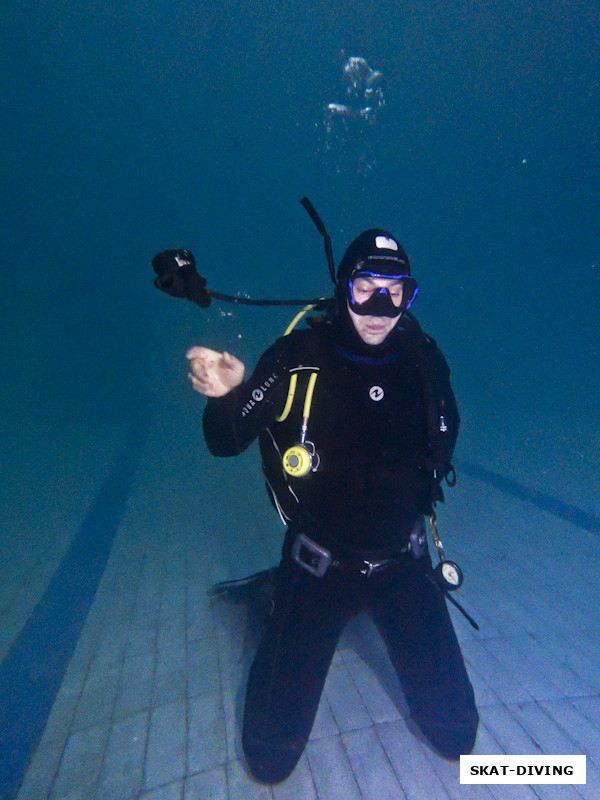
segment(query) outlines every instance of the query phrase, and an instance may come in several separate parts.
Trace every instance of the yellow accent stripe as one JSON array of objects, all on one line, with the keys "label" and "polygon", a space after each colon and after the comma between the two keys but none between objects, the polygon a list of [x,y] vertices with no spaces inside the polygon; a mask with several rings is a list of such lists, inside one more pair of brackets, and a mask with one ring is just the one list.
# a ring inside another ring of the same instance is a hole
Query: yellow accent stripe
[{"label": "yellow accent stripe", "polygon": [[303,419],[308,420],[310,414],[310,410],[314,388],[317,379],[318,373],[314,371],[311,376],[309,381],[305,399],[303,414]]},{"label": "yellow accent stripe", "polygon": [[290,382],[289,386],[288,393],[285,405],[281,415],[275,419],[276,421],[281,422],[285,420],[289,414],[293,403],[297,381],[297,373],[293,373],[290,378]]}]

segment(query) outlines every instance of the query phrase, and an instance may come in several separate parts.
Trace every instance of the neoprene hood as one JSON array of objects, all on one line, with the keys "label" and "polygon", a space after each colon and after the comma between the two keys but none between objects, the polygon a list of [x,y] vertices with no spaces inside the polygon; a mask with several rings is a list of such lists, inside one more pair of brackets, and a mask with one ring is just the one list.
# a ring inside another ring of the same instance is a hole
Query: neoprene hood
[{"label": "neoprene hood", "polygon": [[406,310],[412,305],[418,291],[417,281],[411,276],[409,259],[403,247],[389,231],[377,228],[367,229],[354,239],[344,253],[337,271],[337,296],[346,298],[353,304],[350,288],[352,280],[360,273],[366,273],[378,277],[403,279],[404,294],[401,310]]}]

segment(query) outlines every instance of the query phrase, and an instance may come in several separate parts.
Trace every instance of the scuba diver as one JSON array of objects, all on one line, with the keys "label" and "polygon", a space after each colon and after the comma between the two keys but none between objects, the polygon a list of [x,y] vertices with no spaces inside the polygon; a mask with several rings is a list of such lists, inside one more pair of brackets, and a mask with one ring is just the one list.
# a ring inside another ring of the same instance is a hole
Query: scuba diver
[{"label": "scuba diver", "polygon": [[[427,544],[425,517],[431,517],[435,544],[444,555],[435,526],[435,503],[443,501],[442,480],[452,485],[455,477],[451,460],[458,433],[459,416],[446,361],[433,339],[424,333],[409,310],[418,292],[406,252],[390,231],[374,228],[362,232],[347,248],[334,276],[336,295],[320,304],[326,314],[308,319],[308,327],[289,331],[264,352],[251,376],[245,380],[245,365],[232,354],[194,346],[188,351],[189,375],[194,390],[208,397],[202,421],[206,443],[213,456],[237,456],[258,437],[268,492],[286,528],[280,565],[274,571],[273,605],[248,677],[241,739],[250,771],[258,781],[270,784],[284,781],[294,769],[308,741],[332,658],[345,624],[359,612],[368,612],[384,641],[412,717],[434,750],[449,760],[471,752],[479,723],[474,694],[445,601],[462,579],[458,566],[442,558],[434,571]],[[155,265],[158,287],[180,297],[194,293],[174,286],[165,265],[177,255],[185,269],[195,264],[189,251],[165,251]],[[306,206],[324,237],[331,273],[334,269],[330,242],[313,208]],[[207,306],[205,280],[201,277],[193,300]]]}]

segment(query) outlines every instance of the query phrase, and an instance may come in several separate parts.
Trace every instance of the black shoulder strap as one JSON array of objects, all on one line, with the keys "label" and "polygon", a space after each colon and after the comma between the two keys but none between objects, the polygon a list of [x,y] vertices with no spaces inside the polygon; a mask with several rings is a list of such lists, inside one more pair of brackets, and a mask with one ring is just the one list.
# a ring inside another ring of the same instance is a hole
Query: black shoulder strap
[{"label": "black shoulder strap", "polygon": [[407,324],[405,329],[415,350],[426,408],[429,446],[430,450],[428,461],[431,468],[435,470],[439,479],[453,474],[452,459],[459,431],[460,419],[455,396],[450,381],[450,369],[435,340],[423,331],[415,317],[407,312]]}]

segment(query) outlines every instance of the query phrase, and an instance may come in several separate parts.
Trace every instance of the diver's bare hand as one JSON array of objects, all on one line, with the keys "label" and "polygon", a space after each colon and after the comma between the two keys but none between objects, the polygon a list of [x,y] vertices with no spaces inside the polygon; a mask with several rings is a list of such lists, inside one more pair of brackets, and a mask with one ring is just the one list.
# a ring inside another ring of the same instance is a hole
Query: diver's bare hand
[{"label": "diver's bare hand", "polygon": [[245,366],[240,360],[227,352],[220,353],[205,347],[196,346],[191,348],[186,355],[189,361],[189,377],[195,390],[200,393],[210,397],[221,397],[243,382],[245,371]]}]

